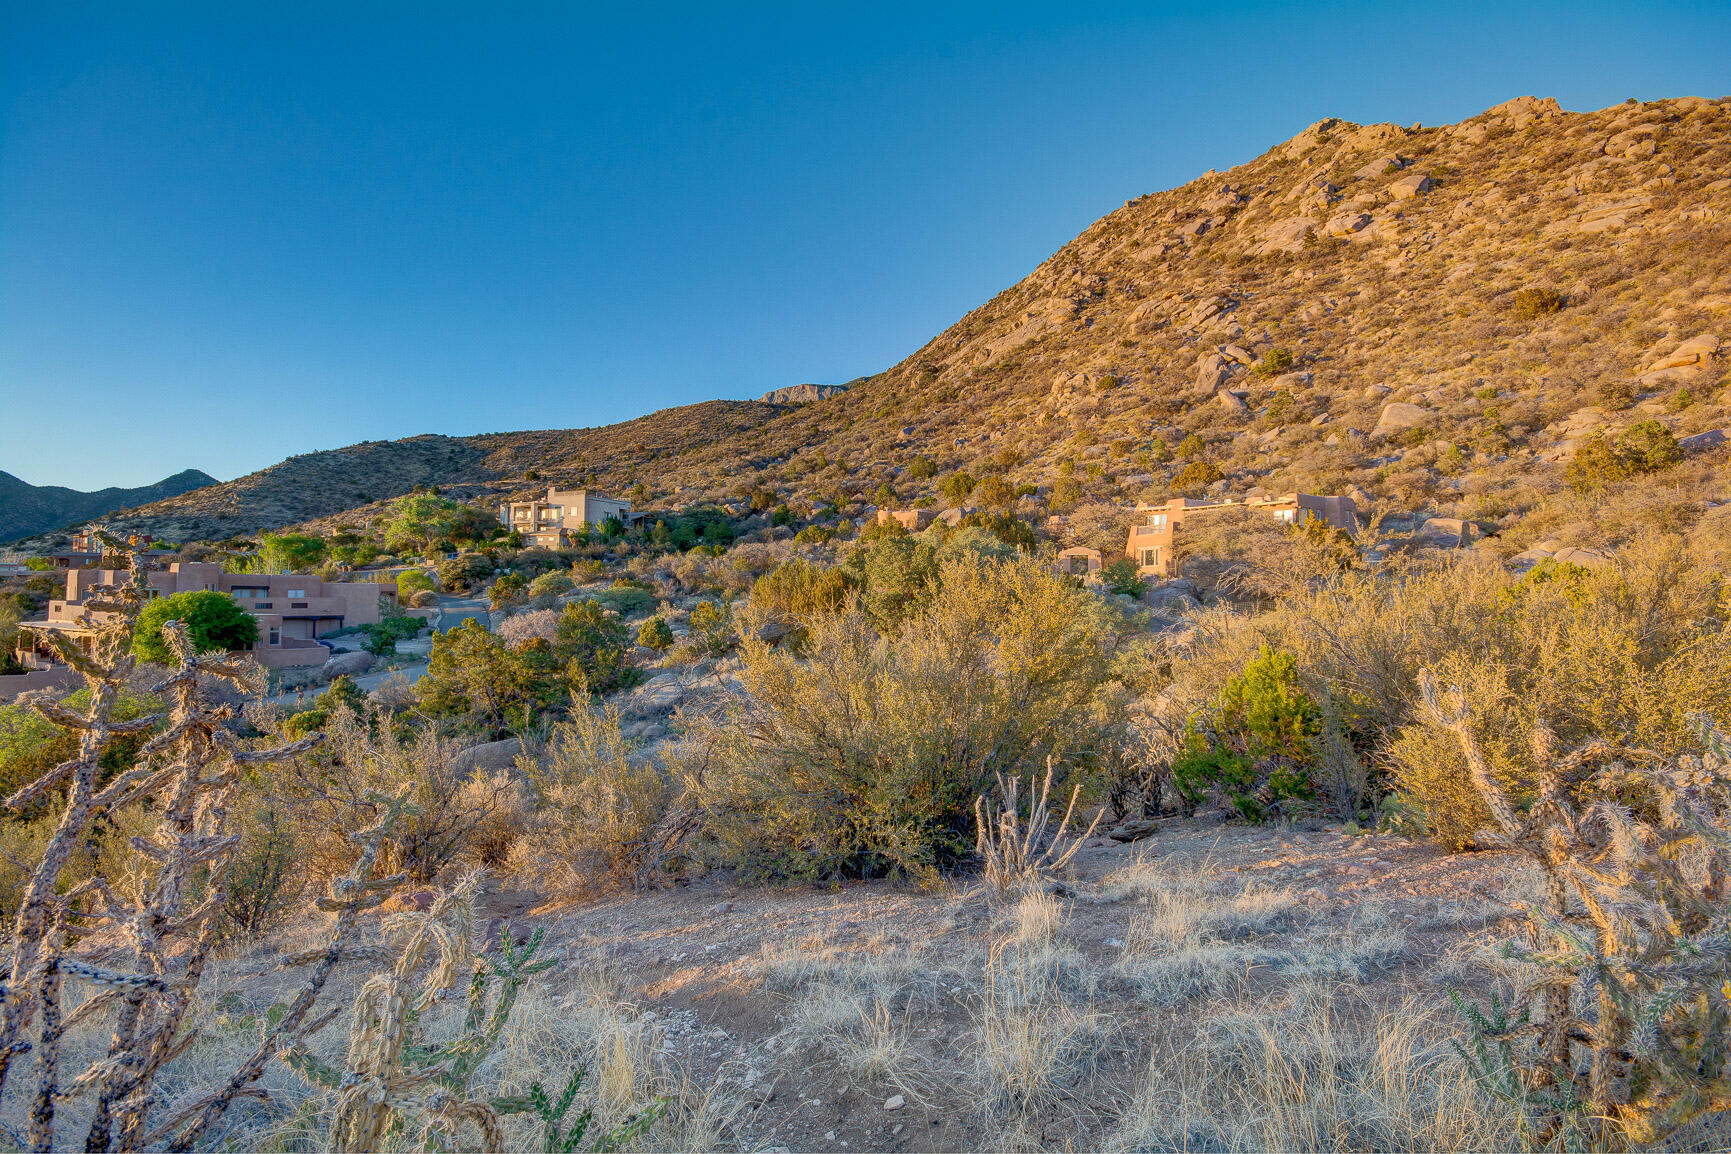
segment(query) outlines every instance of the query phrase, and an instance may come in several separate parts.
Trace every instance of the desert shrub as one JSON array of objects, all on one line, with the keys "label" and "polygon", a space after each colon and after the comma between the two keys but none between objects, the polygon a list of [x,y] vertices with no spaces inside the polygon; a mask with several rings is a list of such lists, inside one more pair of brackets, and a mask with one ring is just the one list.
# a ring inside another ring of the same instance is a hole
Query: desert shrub
[{"label": "desert shrub", "polygon": [[958,528],[978,528],[989,532],[1005,545],[1017,549],[1034,549],[1038,543],[1038,538],[1033,528],[1025,521],[1011,513],[976,512],[963,517],[958,524]]},{"label": "desert shrub", "polygon": [[429,726],[404,729],[387,716],[373,717],[338,707],[324,724],[324,743],[259,777],[253,787],[259,806],[274,806],[289,823],[297,861],[309,879],[321,882],[343,872],[353,859],[352,834],[374,822],[382,809],[377,797],[393,797],[406,788],[411,806],[394,822],[380,852],[381,868],[403,872],[416,882],[429,882],[478,859],[478,845],[496,816],[516,805],[507,779],[473,778],[462,769],[462,743]]},{"label": "desert shrub", "polygon": [[617,581],[612,586],[594,595],[594,599],[605,608],[614,610],[623,617],[646,611],[653,607],[655,600],[653,592],[638,585]]},{"label": "desert shrub", "polygon": [[1180,443],[1176,451],[1176,457],[1181,460],[1187,460],[1200,456],[1206,452],[1207,446],[1205,441],[1196,433],[1189,433]]},{"label": "desert shrub", "polygon": [[533,640],[539,640],[551,645],[557,640],[559,612],[550,608],[543,608],[512,615],[503,621],[498,630],[498,636],[513,646]]},{"label": "desert shrub", "polygon": [[1542,287],[1531,286],[1516,290],[1512,302],[1512,311],[1517,320],[1528,321],[1560,311],[1564,303],[1562,296],[1554,290]]},{"label": "desert shrub", "polygon": [[1224,474],[1220,468],[1211,461],[1201,458],[1191,459],[1172,479],[1171,486],[1174,491],[1193,496],[1198,495],[1210,485],[1224,478]]},{"label": "desert shrub", "polygon": [[[15,701],[0,706],[0,796],[6,796],[75,755],[79,747],[76,738],[27,705]],[[150,738],[150,733],[116,733],[100,753],[98,781],[104,781],[134,766],[138,749]],[[109,714],[115,721],[127,722],[162,711],[162,702],[152,695],[124,687],[114,695]],[[90,708],[90,691],[82,687],[59,702],[67,709],[84,710]]]},{"label": "desert shrub", "polygon": [[396,578],[399,600],[408,603],[417,592],[433,591],[437,588],[434,577],[421,570],[410,569],[399,573]]},{"label": "desert shrub", "polygon": [[937,475],[937,466],[926,456],[916,456],[909,463],[907,467],[908,475],[915,480],[925,480]]},{"label": "desert shrub", "polygon": [[1261,512],[1237,506],[1209,510],[1205,515],[1188,517],[1174,549],[1178,572],[1204,590],[1216,590],[1238,596],[1273,597],[1288,594],[1353,566],[1358,552],[1350,536],[1316,519],[1301,527],[1290,527]]},{"label": "desert shrub", "polygon": [[975,503],[989,509],[1004,509],[1015,503],[1016,497],[1016,488],[999,476],[988,476],[979,482],[973,492]]},{"label": "desert shrub", "polygon": [[[1516,579],[1492,559],[1467,556],[1393,579],[1347,571],[1297,588],[1254,617],[1215,612],[1197,618],[1198,631],[1159,697],[1142,706],[1144,735],[1173,734],[1174,746],[1188,718],[1201,710],[1267,646],[1294,657],[1302,686],[1315,702],[1336,713],[1340,732],[1356,756],[1379,772],[1369,787],[1375,799],[1390,791],[1404,799],[1436,838],[1452,846],[1464,845],[1487,822],[1457,747],[1416,721],[1418,672],[1428,666],[1466,690],[1476,733],[1497,778],[1522,805],[1532,792],[1520,756],[1539,717],[1570,744],[1611,733],[1671,756],[1690,712],[1731,718],[1731,640],[1722,574],[1702,565],[1681,539],[1649,533],[1621,552],[1617,568]],[[1174,749],[1162,745],[1151,757],[1169,759]]]},{"label": "desert shrub", "polygon": [[1105,588],[1114,593],[1136,597],[1140,597],[1146,590],[1147,582],[1139,573],[1137,564],[1131,558],[1121,556],[1109,562],[1102,567],[1100,575],[1101,581]]},{"label": "desert shrub", "polygon": [[566,678],[573,692],[600,694],[624,687],[636,678],[627,658],[627,633],[624,623],[615,615],[609,615],[597,599],[568,603],[559,619],[553,652],[564,665]]},{"label": "desert shrub", "polygon": [[541,759],[523,762],[537,801],[524,834],[511,853],[511,872],[556,895],[579,896],[614,883],[635,881],[650,860],[655,832],[674,794],[670,775],[659,764],[636,753],[622,735],[617,707],[574,709],[570,718],[553,729]]},{"label": "desert shrub", "polygon": [[730,858],[761,872],[806,877],[893,873],[922,877],[967,853],[974,840],[972,801],[995,774],[1029,773],[1051,753],[1088,743],[1084,717],[1117,642],[1119,623],[1107,607],[1031,558],[998,561],[965,558],[945,563],[927,604],[884,626],[856,600],[838,612],[813,616],[805,657],[748,638],[742,678],[748,691],[715,733],[723,752],[698,787],[713,835]]},{"label": "desert shrub", "polygon": [[936,548],[929,540],[913,537],[904,531],[869,540],[861,533],[861,546],[847,556],[845,564],[858,586],[860,608],[882,628],[890,629],[929,600],[938,579]]},{"label": "desert shrub", "polygon": [[1681,461],[1683,454],[1673,435],[1659,422],[1650,420],[1638,423],[1620,435],[1610,439],[1598,432],[1576,449],[1566,470],[1566,478],[1578,493],[1586,493],[1607,484],[1669,469]]},{"label": "desert shrub", "polygon": [[397,642],[415,638],[426,624],[421,618],[399,613],[391,613],[381,618],[379,622],[360,627],[364,637],[363,645],[372,653],[379,656],[388,655],[395,652]]},{"label": "desert shrub", "polygon": [[1295,362],[1294,356],[1288,348],[1276,347],[1268,350],[1252,370],[1258,377],[1269,378],[1274,377],[1290,371]]},{"label": "desert shrub", "polygon": [[794,559],[783,563],[757,579],[750,590],[749,599],[753,628],[760,629],[771,622],[795,634],[796,645],[803,637],[805,620],[815,614],[839,611],[859,584],[859,578],[851,570]]},{"label": "desert shrub", "polygon": [[961,505],[976,488],[977,480],[965,471],[959,471],[944,478],[939,487],[942,494],[951,505]]},{"label": "desert shrub", "polygon": [[448,593],[468,593],[482,580],[495,572],[495,563],[483,553],[464,553],[455,558],[447,559],[439,563],[436,569],[439,588]]},{"label": "desert shrub", "polygon": [[436,608],[439,604],[438,595],[435,591],[428,589],[414,591],[405,602],[410,608]]},{"label": "desert shrub", "polygon": [[1244,817],[1259,821],[1282,803],[1307,799],[1315,794],[1307,771],[1313,760],[1312,742],[1321,732],[1319,707],[1298,684],[1296,664],[1290,655],[1263,648],[1238,676],[1229,681],[1209,707],[1190,722],[1181,754],[1172,762],[1173,781],[1181,795],[1193,806],[1215,789]]},{"label": "desert shrub", "polygon": [[470,720],[489,730],[500,730],[510,723],[525,724],[537,711],[555,703],[563,691],[553,647],[541,640],[528,640],[512,645],[471,618],[452,630],[434,636],[426,675],[413,685],[422,709],[432,716]]},{"label": "desert shrub", "polygon": [[190,591],[150,600],[140,612],[133,638],[133,652],[142,660],[160,665],[174,664],[176,659],[163,635],[164,624],[175,619],[185,624],[197,652],[245,650],[258,640],[258,620],[243,609],[228,595],[212,591]]},{"label": "desert shrub", "polygon": [[558,595],[569,592],[574,588],[574,583],[568,571],[559,570],[541,574],[533,579],[528,586],[527,595],[535,601],[550,604]]},{"label": "desert shrub", "polygon": [[664,651],[673,645],[674,637],[670,627],[664,618],[658,615],[643,622],[637,633],[637,644],[658,652]]},{"label": "desert shrub", "polygon": [[298,863],[296,843],[292,827],[282,807],[265,802],[240,817],[241,839],[234,858],[222,913],[225,924],[242,934],[257,934],[285,917],[300,899],[306,878]]},{"label": "desert shrub", "polygon": [[490,607],[495,610],[508,609],[523,602],[527,595],[528,580],[519,573],[506,573],[495,579],[487,591]]},{"label": "desert shrub", "polygon": [[701,653],[712,656],[719,656],[731,650],[736,643],[731,606],[727,602],[705,600],[700,602],[691,609],[688,619],[689,636],[692,645]]}]

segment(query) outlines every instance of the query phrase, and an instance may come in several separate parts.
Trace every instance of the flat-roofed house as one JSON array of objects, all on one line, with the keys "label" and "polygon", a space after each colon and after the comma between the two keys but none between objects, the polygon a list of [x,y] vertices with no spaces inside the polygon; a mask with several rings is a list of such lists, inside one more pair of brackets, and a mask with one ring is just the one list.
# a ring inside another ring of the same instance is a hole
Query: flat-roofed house
[{"label": "flat-roofed house", "polygon": [[1169,577],[1177,574],[1175,549],[1183,523],[1231,509],[1242,509],[1263,513],[1285,524],[1303,525],[1316,520],[1351,533],[1357,529],[1356,506],[1350,497],[1292,493],[1277,497],[1253,497],[1240,501],[1175,498],[1161,505],[1137,503],[1138,522],[1130,527],[1125,554],[1138,564],[1138,571],[1142,576]]},{"label": "flat-roofed house", "polygon": [[[152,598],[194,591],[223,592],[259,621],[259,637],[250,654],[270,668],[322,664],[331,654],[316,638],[339,629],[378,623],[383,613],[396,607],[395,585],[363,582],[326,582],[316,575],[227,573],[219,564],[208,562],[177,562],[145,575]],[[56,632],[76,639],[88,636],[108,615],[85,604],[98,587],[120,585],[130,580],[125,570],[72,569],[67,572],[66,598],[50,601],[47,621],[20,622],[20,660],[39,666],[52,651],[45,641],[45,633]]]},{"label": "flat-roofed house", "polygon": [[633,512],[629,499],[615,498],[587,489],[565,490],[550,487],[545,499],[505,502],[498,507],[498,519],[508,528],[518,533],[526,543],[545,548],[559,548],[575,543],[583,528],[596,529],[610,517],[617,517],[622,524],[629,526],[645,514]]},{"label": "flat-roofed house", "polygon": [[878,524],[897,523],[910,532],[919,532],[928,527],[934,519],[933,511],[926,509],[893,510],[880,508],[876,511],[875,519]]}]

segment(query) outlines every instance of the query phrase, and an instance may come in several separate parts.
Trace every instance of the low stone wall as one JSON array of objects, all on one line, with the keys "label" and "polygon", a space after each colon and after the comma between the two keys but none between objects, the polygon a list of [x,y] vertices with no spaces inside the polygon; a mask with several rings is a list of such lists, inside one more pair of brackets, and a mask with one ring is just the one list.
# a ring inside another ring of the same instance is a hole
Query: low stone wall
[{"label": "low stone wall", "polygon": [[11,675],[0,675],[0,704],[9,703],[24,692],[45,688],[70,689],[80,684],[81,679],[75,671],[66,667],[57,667],[45,670],[32,670],[23,674]]}]

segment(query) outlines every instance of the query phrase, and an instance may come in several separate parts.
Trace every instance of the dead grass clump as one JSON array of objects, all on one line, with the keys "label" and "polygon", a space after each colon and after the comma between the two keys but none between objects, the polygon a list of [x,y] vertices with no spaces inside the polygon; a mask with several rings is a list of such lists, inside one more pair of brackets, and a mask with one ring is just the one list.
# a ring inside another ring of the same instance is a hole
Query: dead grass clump
[{"label": "dead grass clump", "polygon": [[1471,1079],[1447,1045],[1448,1028],[1435,1007],[1408,1000],[1382,1005],[1362,996],[1333,994],[1327,986],[1299,984],[1244,1006],[1216,1013],[1199,1022],[1193,1039],[1180,1035],[1159,1048],[1120,1129],[1106,1142],[1107,1149],[1312,1150],[1398,1150],[1409,1151],[1507,1149],[1517,1140],[1512,1111],[1484,1108]]}]

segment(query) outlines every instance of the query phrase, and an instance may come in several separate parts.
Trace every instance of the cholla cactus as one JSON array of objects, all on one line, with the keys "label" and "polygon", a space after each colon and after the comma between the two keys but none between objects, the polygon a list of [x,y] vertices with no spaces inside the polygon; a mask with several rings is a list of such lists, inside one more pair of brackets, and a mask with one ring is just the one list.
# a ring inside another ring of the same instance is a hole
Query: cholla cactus
[{"label": "cholla cactus", "polygon": [[[162,719],[158,714],[120,722],[112,716],[119,694],[134,668],[131,646],[134,622],[149,594],[140,556],[131,554],[129,582],[93,588],[88,605],[111,615],[94,631],[88,653],[58,633],[49,638],[59,657],[82,676],[90,692],[89,706],[80,714],[70,710],[47,690],[22,699],[51,721],[79,738],[76,753],[3,801],[15,813],[45,799],[65,784],[65,808],[24,888],[11,935],[11,971],[0,997],[0,1091],[4,1086],[12,1058],[32,1047],[22,1039],[41,1009],[44,1014],[42,1034],[35,1048],[38,1059],[52,1067],[62,1026],[58,1019],[59,965],[70,900],[59,892],[61,874],[70,855],[85,838],[94,811],[101,757],[115,737],[150,730]],[[58,1088],[51,1079],[39,1085],[31,1129],[32,1142],[39,1146],[51,1141],[54,1094]],[[119,546],[112,538],[103,537],[106,544]]]},{"label": "cholla cactus", "polygon": [[1030,780],[1029,813],[1025,823],[1020,816],[1019,777],[997,779],[1001,804],[994,820],[987,820],[985,795],[976,796],[976,850],[985,861],[984,877],[992,890],[1001,891],[1038,883],[1048,874],[1063,868],[1103,820],[1104,808],[1098,813],[1086,831],[1078,837],[1065,836],[1079,796],[1080,784],[1074,786],[1067,809],[1048,842],[1046,835],[1051,815],[1048,803],[1056,758],[1048,757],[1046,774],[1036,793],[1032,776]]},{"label": "cholla cactus", "polygon": [[[543,938],[540,930],[521,948],[503,939],[498,957],[477,959],[473,953],[474,905],[482,874],[468,874],[426,910],[393,914],[384,927],[401,949],[394,966],[364,983],[354,1005],[345,1069],[339,1071],[323,1063],[302,1044],[290,1051],[290,1062],[308,1079],[338,1093],[330,1141],[334,1151],[374,1151],[401,1127],[419,1121],[419,1144],[426,1149],[501,1149],[503,1135],[495,1103],[471,1096],[469,1079],[497,1042],[523,984],[554,963],[532,960]],[[416,1040],[419,1016],[442,992],[454,988],[469,970],[468,1009],[462,1033],[450,1043],[429,1047]],[[478,1146],[460,1138],[465,1123],[479,1134]],[[487,989],[495,977],[500,985],[488,1011]]]},{"label": "cholla cactus", "polygon": [[1656,753],[1597,740],[1559,757],[1554,733],[1541,722],[1534,738],[1537,797],[1525,815],[1518,814],[1481,754],[1459,690],[1441,693],[1427,674],[1420,679],[1426,721],[1455,735],[1497,828],[1479,834],[1479,844],[1520,852],[1535,862],[1546,878],[1546,908],[1528,908],[1525,941],[1505,946],[1506,956],[1528,965],[1531,976],[1507,1008],[1494,1000],[1488,1013],[1455,999],[1473,1023],[1472,1049],[1461,1051],[1482,1086],[1525,1107],[1538,1143],[1584,1138],[1594,1144],[1656,1143],[1689,1121],[1731,1107],[1731,1072],[1725,1045],[1731,1011],[1731,913],[1725,868],[1731,860],[1731,752],[1726,737],[1703,715],[1691,719],[1707,753],[1670,762]]}]

